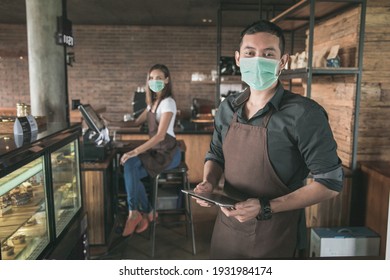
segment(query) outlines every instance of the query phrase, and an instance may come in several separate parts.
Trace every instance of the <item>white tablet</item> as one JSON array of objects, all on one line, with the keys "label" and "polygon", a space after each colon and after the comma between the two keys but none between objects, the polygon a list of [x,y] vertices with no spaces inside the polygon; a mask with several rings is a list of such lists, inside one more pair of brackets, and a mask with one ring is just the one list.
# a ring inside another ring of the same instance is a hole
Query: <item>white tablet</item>
[{"label": "white tablet", "polygon": [[237,200],[222,194],[214,193],[195,193],[194,191],[190,190],[182,190],[182,192],[192,196],[206,201],[213,204],[217,205],[221,207],[232,208],[234,208],[234,205],[240,201]]}]

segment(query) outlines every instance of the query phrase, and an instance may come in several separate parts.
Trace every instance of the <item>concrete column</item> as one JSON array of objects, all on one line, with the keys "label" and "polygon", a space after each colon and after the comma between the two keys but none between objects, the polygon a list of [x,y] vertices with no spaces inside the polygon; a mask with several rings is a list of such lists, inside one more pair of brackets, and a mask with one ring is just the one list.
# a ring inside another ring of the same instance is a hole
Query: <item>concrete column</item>
[{"label": "concrete column", "polygon": [[27,27],[28,47],[29,75],[30,88],[31,110],[32,115],[37,116],[46,116],[48,123],[59,122],[66,122],[66,104],[67,104],[65,63],[64,54],[65,50],[64,46],[57,45],[55,39],[57,28],[57,17],[62,15],[62,0],[26,0]]}]

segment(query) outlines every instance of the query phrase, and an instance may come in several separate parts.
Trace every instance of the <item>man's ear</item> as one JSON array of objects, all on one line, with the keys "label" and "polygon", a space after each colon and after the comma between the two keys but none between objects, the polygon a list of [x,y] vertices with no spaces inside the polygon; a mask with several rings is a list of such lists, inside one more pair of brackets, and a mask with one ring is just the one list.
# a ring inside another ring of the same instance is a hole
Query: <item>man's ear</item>
[{"label": "man's ear", "polygon": [[239,67],[240,65],[239,61],[240,55],[239,51],[235,51],[235,61],[237,66]]},{"label": "man's ear", "polygon": [[281,70],[284,69],[286,64],[288,63],[289,59],[289,54],[284,54],[281,58],[281,64],[280,68]]}]

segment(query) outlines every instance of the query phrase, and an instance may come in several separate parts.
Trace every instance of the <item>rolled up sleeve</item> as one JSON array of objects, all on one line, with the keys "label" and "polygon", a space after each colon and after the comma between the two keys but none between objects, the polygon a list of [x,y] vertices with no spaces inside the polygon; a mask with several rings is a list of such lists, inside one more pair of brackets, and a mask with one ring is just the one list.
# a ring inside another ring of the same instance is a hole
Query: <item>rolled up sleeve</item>
[{"label": "rolled up sleeve", "polygon": [[313,176],[314,180],[324,185],[329,189],[340,192],[342,190],[344,175],[342,168],[341,161],[337,154],[337,144],[334,139],[332,131],[329,125],[327,115],[321,106],[314,104],[301,119],[297,125],[297,137],[298,147],[305,161],[308,168]]}]

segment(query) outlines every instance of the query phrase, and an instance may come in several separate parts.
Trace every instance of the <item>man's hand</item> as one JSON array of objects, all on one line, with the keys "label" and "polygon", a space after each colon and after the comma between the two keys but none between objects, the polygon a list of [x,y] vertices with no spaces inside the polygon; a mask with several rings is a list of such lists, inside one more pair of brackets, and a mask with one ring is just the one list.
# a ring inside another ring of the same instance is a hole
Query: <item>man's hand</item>
[{"label": "man's hand", "polygon": [[251,198],[245,201],[235,204],[235,209],[230,209],[223,207],[221,207],[221,211],[227,216],[236,218],[239,222],[244,222],[256,217],[259,214],[260,210],[260,204],[258,200],[259,199]]},{"label": "man's hand", "polygon": [[[213,187],[212,184],[206,181],[204,181],[200,183],[194,188],[194,192],[197,193],[210,193],[213,191]],[[214,204],[211,204],[201,199],[196,199],[195,197],[196,203],[197,203],[201,206],[206,207],[210,207]]]}]

